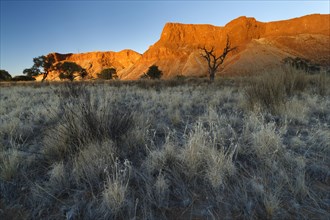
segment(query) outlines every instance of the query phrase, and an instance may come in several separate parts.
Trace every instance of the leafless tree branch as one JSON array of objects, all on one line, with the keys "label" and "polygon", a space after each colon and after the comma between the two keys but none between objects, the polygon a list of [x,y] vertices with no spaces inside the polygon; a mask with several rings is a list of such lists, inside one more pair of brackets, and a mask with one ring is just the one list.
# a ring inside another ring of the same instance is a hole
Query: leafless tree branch
[{"label": "leafless tree branch", "polygon": [[214,80],[215,74],[220,65],[224,62],[225,59],[229,52],[233,51],[237,49],[237,47],[231,47],[229,36],[227,34],[227,39],[225,48],[223,49],[223,53],[217,57],[214,51],[215,48],[213,47],[209,50],[204,46],[203,48],[199,48],[202,50],[202,54],[201,54],[204,59],[206,59],[207,63],[208,63],[208,67],[210,79],[212,81]]}]

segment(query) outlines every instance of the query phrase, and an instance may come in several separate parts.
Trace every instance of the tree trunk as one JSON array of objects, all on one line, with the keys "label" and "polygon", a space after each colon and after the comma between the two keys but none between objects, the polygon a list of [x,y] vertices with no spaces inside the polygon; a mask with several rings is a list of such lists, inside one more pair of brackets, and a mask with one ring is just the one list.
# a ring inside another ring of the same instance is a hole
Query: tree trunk
[{"label": "tree trunk", "polygon": [[215,77],[215,71],[210,71],[210,75],[209,73],[210,77],[210,81],[213,82]]},{"label": "tree trunk", "polygon": [[48,72],[46,72],[43,74],[43,78],[41,82],[45,82],[44,81],[48,75]]}]

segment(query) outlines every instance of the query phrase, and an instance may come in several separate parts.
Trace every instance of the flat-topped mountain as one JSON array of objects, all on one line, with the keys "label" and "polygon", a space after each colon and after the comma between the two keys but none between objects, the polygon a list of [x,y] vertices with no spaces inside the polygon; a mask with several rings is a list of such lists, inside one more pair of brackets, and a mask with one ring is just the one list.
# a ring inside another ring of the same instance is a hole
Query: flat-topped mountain
[{"label": "flat-topped mountain", "polygon": [[[165,78],[170,78],[178,75],[191,76],[202,76],[207,74],[207,63],[201,56],[200,47],[215,48],[216,53],[221,54],[226,42],[228,35],[232,46],[238,47],[236,51],[228,55],[224,63],[223,67],[219,69],[219,75],[238,75],[247,74],[266,69],[272,66],[280,65],[283,59],[287,57],[298,57],[310,60],[321,65],[330,66],[330,15],[313,14],[294,19],[270,22],[259,22],[255,18],[241,17],[235,19],[222,27],[205,24],[198,25],[194,24],[167,23],[163,29],[160,39],[146,51],[142,55],[136,52],[130,50],[126,50],[118,52],[93,52],[81,54],[64,54],[64,55],[53,53],[47,56],[55,56],[57,61],[70,61],[75,62],[87,70],[90,77],[95,77],[102,69],[112,67],[116,68],[118,75],[121,79],[137,79],[146,72],[149,66],[156,65],[162,70]],[[54,71],[53,78],[57,75]]]}]

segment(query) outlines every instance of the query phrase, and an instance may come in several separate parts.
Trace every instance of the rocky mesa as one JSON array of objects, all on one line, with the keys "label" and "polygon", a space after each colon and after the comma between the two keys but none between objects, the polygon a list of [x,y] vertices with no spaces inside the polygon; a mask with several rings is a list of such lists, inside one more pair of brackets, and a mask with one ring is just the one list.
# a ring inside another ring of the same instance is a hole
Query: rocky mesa
[{"label": "rocky mesa", "polygon": [[[207,74],[207,63],[201,56],[201,47],[205,47],[209,48],[214,47],[217,54],[221,54],[226,42],[228,35],[232,46],[236,46],[237,50],[228,55],[223,65],[219,70],[218,75],[237,75],[248,74],[263,70],[273,66],[280,65],[285,57],[300,57],[325,66],[330,66],[330,15],[314,14],[288,20],[269,22],[262,22],[258,21],[254,18],[242,17],[235,19],[222,27],[205,24],[191,24],[167,23],[163,29],[160,39],[146,51],[142,55],[131,50],[125,50],[118,52],[95,52],[79,54],[60,54],[54,53],[47,55],[55,57],[57,62],[70,61],[75,62],[86,69],[90,78],[94,78],[102,69],[112,67],[116,68],[119,78],[126,80],[139,79],[142,74],[147,71],[148,67],[152,65],[157,65],[163,72],[163,78],[171,78],[179,75],[188,76],[203,76]],[[56,77],[57,73],[53,72],[52,79]]]}]

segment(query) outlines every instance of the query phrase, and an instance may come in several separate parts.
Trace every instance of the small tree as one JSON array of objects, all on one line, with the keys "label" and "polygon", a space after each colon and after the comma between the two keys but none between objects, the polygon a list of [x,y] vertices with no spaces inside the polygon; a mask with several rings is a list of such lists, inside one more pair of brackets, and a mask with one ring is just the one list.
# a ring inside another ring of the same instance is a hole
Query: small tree
[{"label": "small tree", "polygon": [[10,81],[12,78],[8,71],[4,70],[1,69],[0,72],[0,81]]},{"label": "small tree", "polygon": [[227,39],[225,48],[224,48],[223,52],[220,56],[216,56],[216,55],[214,51],[214,47],[213,47],[209,50],[207,50],[205,46],[202,48],[200,49],[203,50],[202,57],[204,57],[207,61],[208,65],[208,69],[210,80],[210,81],[214,81],[215,75],[218,68],[224,61],[228,53],[236,49],[238,47],[231,47],[231,46],[228,34],[227,37]]},{"label": "small tree", "polygon": [[141,76],[141,78],[159,79],[161,78],[163,74],[161,70],[158,69],[158,66],[154,65],[150,66],[146,74],[145,72],[144,75]]},{"label": "small tree", "polygon": [[83,79],[87,74],[86,70],[79,65],[73,62],[64,62],[62,63],[58,63],[56,66],[56,70],[60,71],[59,78],[62,79],[68,79],[71,81],[73,81],[76,76],[73,74],[78,73]]},{"label": "small tree", "polygon": [[34,65],[30,68],[24,70],[23,73],[30,77],[40,75],[38,74],[43,74],[43,77],[42,82],[45,80],[48,75],[49,72],[54,69],[53,63],[54,65],[55,60],[52,56],[46,57],[48,56],[38,56],[40,57],[33,58]]},{"label": "small tree", "polygon": [[37,75],[41,74],[41,71],[37,68],[34,66],[30,68],[28,68],[23,70],[23,74],[27,75],[29,77],[37,76]]},{"label": "small tree", "polygon": [[103,69],[98,75],[97,73],[98,77],[99,78],[106,80],[117,79],[118,77],[116,71],[116,69],[114,68],[105,68],[107,69]]}]

